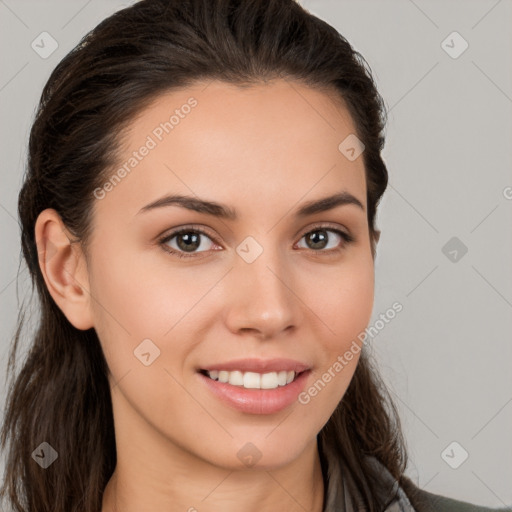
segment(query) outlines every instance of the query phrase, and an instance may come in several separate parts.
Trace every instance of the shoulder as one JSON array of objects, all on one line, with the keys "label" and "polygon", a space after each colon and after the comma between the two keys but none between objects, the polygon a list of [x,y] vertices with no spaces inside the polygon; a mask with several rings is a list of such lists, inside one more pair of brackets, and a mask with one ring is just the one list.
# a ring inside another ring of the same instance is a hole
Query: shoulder
[{"label": "shoulder", "polygon": [[414,484],[408,477],[403,476],[400,483],[401,487],[414,508],[418,512],[495,512],[499,511],[504,512],[512,512],[512,507],[496,509],[471,504],[467,502],[457,500],[440,495],[434,494],[421,489]]}]

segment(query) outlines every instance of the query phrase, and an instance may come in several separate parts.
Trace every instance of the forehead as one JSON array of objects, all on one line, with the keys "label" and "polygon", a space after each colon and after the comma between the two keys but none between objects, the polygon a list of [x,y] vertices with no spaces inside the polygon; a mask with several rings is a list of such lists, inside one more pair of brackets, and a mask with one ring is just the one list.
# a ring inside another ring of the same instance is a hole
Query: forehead
[{"label": "forehead", "polygon": [[333,193],[343,188],[356,195],[365,205],[365,176],[362,157],[350,161],[339,149],[340,143],[357,132],[354,123],[342,101],[330,93],[311,88],[297,82],[280,79],[272,82],[242,87],[218,81],[200,83],[157,96],[125,129],[121,157],[114,172],[124,166],[123,179],[110,196],[129,199],[134,209],[166,192],[178,192],[214,198],[228,204],[254,202],[254,198],[260,199],[260,208],[271,207],[280,201],[297,202],[302,196],[306,200]]}]

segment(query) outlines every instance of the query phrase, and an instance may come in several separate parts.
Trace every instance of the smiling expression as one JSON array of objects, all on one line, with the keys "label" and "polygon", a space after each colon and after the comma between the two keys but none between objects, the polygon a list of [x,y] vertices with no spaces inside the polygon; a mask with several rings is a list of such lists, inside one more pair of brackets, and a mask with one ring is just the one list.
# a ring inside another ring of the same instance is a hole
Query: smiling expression
[{"label": "smiling expression", "polygon": [[[201,83],[159,96],[127,128],[119,165],[129,161],[137,151],[137,162],[94,203],[93,235],[89,246],[88,275],[93,322],[110,368],[116,435],[123,436],[123,425],[128,425],[148,454],[181,453],[227,468],[241,467],[239,452],[245,445],[258,447],[262,467],[276,467],[293,460],[312,442],[343,396],[356,369],[357,356],[306,405],[297,402],[298,393],[314,383],[352,343],[369,322],[373,306],[374,270],[367,216],[365,169],[362,156],[349,161],[337,147],[356,130],[345,106],[330,95],[291,81],[278,80],[244,89],[221,82]],[[198,102],[193,108],[180,110],[179,121],[168,132],[156,129],[192,97]],[[288,386],[282,372],[301,364]]]}]

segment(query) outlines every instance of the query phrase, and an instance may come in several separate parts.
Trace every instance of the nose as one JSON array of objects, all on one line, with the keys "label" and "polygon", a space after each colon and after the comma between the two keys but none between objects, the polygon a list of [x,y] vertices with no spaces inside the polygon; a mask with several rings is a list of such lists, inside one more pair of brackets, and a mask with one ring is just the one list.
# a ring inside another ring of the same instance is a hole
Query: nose
[{"label": "nose", "polygon": [[265,249],[255,261],[249,263],[242,258],[237,257],[229,278],[231,284],[226,292],[230,295],[226,315],[226,323],[231,332],[237,334],[250,333],[261,339],[273,339],[279,337],[282,333],[295,330],[298,326],[301,318],[301,303],[294,288],[293,276],[289,266],[285,265],[277,251]]}]

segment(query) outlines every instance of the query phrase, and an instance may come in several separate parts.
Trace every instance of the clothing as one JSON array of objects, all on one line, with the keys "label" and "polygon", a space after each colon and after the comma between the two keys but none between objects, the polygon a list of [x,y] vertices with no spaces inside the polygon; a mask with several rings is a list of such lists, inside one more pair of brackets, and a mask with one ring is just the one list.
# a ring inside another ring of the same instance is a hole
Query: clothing
[{"label": "clothing", "polygon": [[[489,512],[493,511],[512,512],[512,507],[496,509],[479,506],[427,492],[417,487],[409,478],[405,477],[402,487],[385,467],[374,457],[368,457],[369,462],[379,476],[380,480],[376,486],[382,502],[386,504],[381,512]],[[322,469],[324,476],[324,512],[364,512],[364,507],[354,507],[353,502],[363,502],[360,495],[353,495],[348,484],[348,476],[334,450],[322,450],[322,443],[318,442],[322,464]]]}]

